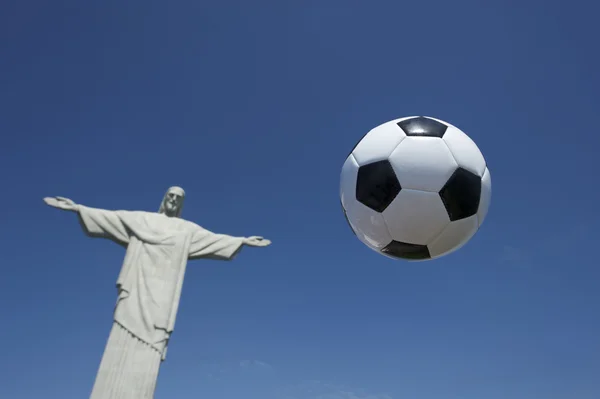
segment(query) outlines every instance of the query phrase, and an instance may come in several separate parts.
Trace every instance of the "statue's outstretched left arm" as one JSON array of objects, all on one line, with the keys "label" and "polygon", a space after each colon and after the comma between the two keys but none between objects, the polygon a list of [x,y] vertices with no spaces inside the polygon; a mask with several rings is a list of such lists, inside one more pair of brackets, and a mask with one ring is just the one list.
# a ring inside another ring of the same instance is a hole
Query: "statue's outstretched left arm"
[{"label": "statue's outstretched left arm", "polygon": [[258,236],[244,237],[235,237],[223,234],[217,234],[198,227],[198,230],[194,232],[190,246],[189,259],[200,259],[231,260],[237,255],[243,246],[262,247],[270,245],[271,241]]},{"label": "statue's outstretched left arm", "polygon": [[271,244],[271,241],[260,236],[252,236],[243,239],[243,244],[248,246],[259,247],[263,247],[267,246]]}]

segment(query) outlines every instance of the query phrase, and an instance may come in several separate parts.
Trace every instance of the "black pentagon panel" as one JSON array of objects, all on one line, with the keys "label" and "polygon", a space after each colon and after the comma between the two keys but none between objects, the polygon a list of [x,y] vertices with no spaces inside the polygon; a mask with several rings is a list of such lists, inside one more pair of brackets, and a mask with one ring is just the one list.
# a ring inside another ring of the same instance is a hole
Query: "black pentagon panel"
[{"label": "black pentagon panel", "polygon": [[355,236],[356,236],[356,233],[348,218],[347,213],[342,203],[341,205],[344,217],[348,225]]},{"label": "black pentagon panel", "polygon": [[389,160],[383,160],[364,165],[359,167],[356,186],[356,199],[361,203],[379,213],[383,212],[399,193],[401,189],[400,184]]},{"label": "black pentagon panel", "polygon": [[393,241],[381,250],[381,251],[387,255],[395,258],[409,260],[426,260],[431,258],[431,256],[428,247],[424,245],[419,245],[407,243],[397,241]]},{"label": "black pentagon panel", "polygon": [[469,171],[459,167],[448,180],[439,193],[442,200],[447,211],[451,221],[454,221],[466,218],[476,214],[479,207],[482,181],[480,177]]},{"label": "black pentagon panel", "polygon": [[397,125],[404,131],[407,136],[433,137],[442,138],[447,130],[447,125],[426,117],[421,116],[397,122]]}]

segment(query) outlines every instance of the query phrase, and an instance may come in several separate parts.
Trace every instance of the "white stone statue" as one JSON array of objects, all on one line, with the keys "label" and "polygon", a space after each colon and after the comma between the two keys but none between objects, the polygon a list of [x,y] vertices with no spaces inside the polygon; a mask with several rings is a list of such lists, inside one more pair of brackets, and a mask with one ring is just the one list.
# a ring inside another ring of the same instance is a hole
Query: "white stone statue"
[{"label": "white stone statue", "polygon": [[256,236],[245,238],[213,233],[193,223],[180,218],[185,195],[184,190],[178,187],[171,187],[165,195],[157,213],[141,211],[114,211],[92,208],[77,204],[65,197],[48,197],[43,199],[48,205],[77,213],[84,231],[89,236],[110,239],[126,248],[126,255],[117,282],[118,298],[114,313],[114,321],[91,395],[91,399],[149,399],[153,398],[160,365],[165,358],[169,338],[173,331],[188,259],[209,259],[232,260],[243,246],[263,247],[269,245],[270,241]]}]

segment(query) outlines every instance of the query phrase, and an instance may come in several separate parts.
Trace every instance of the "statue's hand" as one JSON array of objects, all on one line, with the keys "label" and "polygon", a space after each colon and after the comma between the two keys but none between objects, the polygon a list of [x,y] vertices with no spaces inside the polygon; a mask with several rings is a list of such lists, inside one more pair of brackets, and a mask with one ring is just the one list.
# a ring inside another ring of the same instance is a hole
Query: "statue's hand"
[{"label": "statue's hand", "polygon": [[48,205],[56,208],[71,211],[78,211],[78,205],[71,200],[64,197],[56,197],[48,197],[44,198],[44,202]]},{"label": "statue's hand", "polygon": [[271,244],[271,241],[259,236],[252,236],[244,239],[244,244],[249,246],[258,247],[263,247],[267,246]]}]

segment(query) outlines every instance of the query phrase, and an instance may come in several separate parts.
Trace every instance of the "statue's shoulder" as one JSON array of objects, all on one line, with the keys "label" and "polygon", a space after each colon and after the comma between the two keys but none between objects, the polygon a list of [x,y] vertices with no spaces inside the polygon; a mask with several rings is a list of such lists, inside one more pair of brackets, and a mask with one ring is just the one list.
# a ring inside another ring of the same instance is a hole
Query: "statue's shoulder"
[{"label": "statue's shoulder", "polygon": [[194,230],[205,230],[205,229],[196,223],[188,220],[182,219],[180,219],[185,227]]},{"label": "statue's shoulder", "polygon": [[145,211],[127,210],[120,210],[116,212],[122,215],[122,216],[126,216],[130,218],[141,220],[142,219],[150,218],[154,218],[157,213],[149,212]]},{"label": "statue's shoulder", "polygon": [[168,223],[166,222],[164,215],[155,212],[141,211],[121,210],[123,211],[117,211],[123,219],[128,221],[130,223],[145,225],[152,225]]}]

